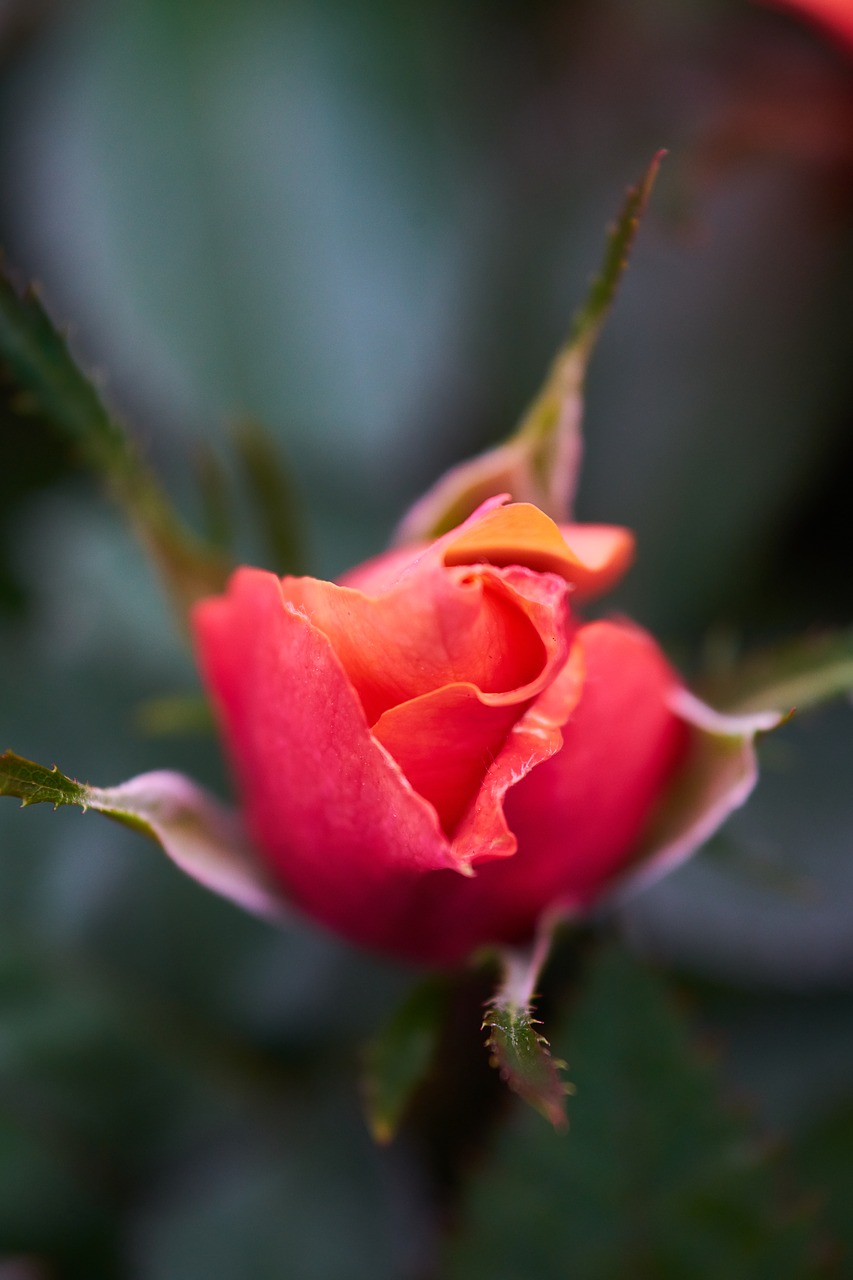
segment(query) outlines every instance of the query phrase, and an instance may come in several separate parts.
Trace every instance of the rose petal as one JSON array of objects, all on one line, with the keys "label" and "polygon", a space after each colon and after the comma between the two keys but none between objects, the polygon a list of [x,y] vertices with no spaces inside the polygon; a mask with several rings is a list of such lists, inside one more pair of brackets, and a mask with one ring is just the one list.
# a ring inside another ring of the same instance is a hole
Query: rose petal
[{"label": "rose petal", "polygon": [[470,683],[487,695],[511,693],[516,701],[525,695],[517,692],[540,681],[555,645],[563,643],[565,585],[549,576],[527,574],[527,596],[514,589],[508,576],[485,568],[447,570],[427,561],[420,572],[407,574],[390,593],[378,597],[313,579],[283,579],[284,595],[326,635],[358,693],[370,724],[391,708],[452,684]]},{"label": "rose petal", "polygon": [[450,565],[482,563],[525,566],[533,570],[555,572],[575,587],[575,600],[583,601],[608,592],[629,567],[634,557],[635,539],[630,530],[617,526],[571,524],[558,526],[530,503],[507,504],[506,495],[489,499],[459,527],[435,542],[399,548],[366,562],[342,577],[341,583],[373,595],[392,589],[409,570],[417,571],[426,556]]},{"label": "rose petal", "polygon": [[435,807],[445,833],[451,837],[460,820],[479,790],[490,764],[503,747],[508,734],[519,717],[519,707],[515,702],[496,706],[485,704],[474,686],[456,684],[388,710],[373,727],[373,734],[398,763],[415,790]]},{"label": "rose petal", "polygon": [[[373,725],[374,736],[388,749],[416,790],[435,806],[445,832],[450,836],[478,790],[491,763],[501,751],[508,734],[529,703],[549,685],[566,660],[569,644],[565,581],[553,575],[535,574],[526,569],[479,566],[470,571],[437,569],[408,577],[393,594],[376,600],[307,580],[283,584],[288,596],[298,592],[311,617],[328,636],[366,706],[368,717],[392,694],[403,700],[385,709]],[[425,683],[428,690],[415,697],[404,696]],[[517,645],[517,653],[501,653],[499,645]],[[423,613],[425,599],[432,599],[436,611]],[[475,679],[462,680],[467,665]]]},{"label": "rose petal", "polygon": [[514,856],[481,863],[476,856],[476,839],[470,849],[475,877],[464,881],[444,876],[429,876],[430,899],[423,909],[438,910],[440,894],[442,941],[447,961],[458,958],[485,942],[519,943],[532,937],[542,913],[584,907],[601,894],[631,855],[658,795],[684,756],[689,731],[667,702],[678,680],[653,640],[639,628],[605,621],[583,627],[576,634],[576,662],[582,658],[585,671],[580,699],[562,730],[563,748],[507,790],[504,805],[509,830],[516,835],[518,847]]},{"label": "rose petal", "polygon": [[337,931],[362,944],[399,951],[404,948],[418,885],[425,871],[457,866],[431,805],[414,793],[401,771],[370,734],[359,699],[325,636],[283,599],[280,582],[273,574],[245,569],[233,576],[226,596],[201,602],[193,613],[202,670],[223,723],[253,838],[294,902]]},{"label": "rose petal", "polygon": [[560,531],[577,561],[572,580],[575,587],[573,603],[582,602],[606,593],[617,583],[633,562],[635,551],[635,539],[633,533],[624,527],[614,526],[572,524],[560,526]]},{"label": "rose petal", "polygon": [[582,646],[576,643],[560,673],[513,727],[503,748],[490,767],[473,804],[469,809],[454,838],[454,852],[459,863],[480,865],[490,859],[508,857],[516,852],[518,840],[508,825],[504,810],[505,794],[533,769],[556,754],[564,743],[562,731],[581,695],[584,678],[584,658]]},{"label": "rose petal", "polygon": [[441,541],[444,547],[444,561],[447,566],[482,562],[498,565],[522,565],[535,571],[556,573],[572,584],[581,598],[589,598],[609,589],[627,568],[633,558],[634,538],[630,531],[619,527],[571,525],[560,527],[536,507],[525,503],[515,503],[482,512]]}]

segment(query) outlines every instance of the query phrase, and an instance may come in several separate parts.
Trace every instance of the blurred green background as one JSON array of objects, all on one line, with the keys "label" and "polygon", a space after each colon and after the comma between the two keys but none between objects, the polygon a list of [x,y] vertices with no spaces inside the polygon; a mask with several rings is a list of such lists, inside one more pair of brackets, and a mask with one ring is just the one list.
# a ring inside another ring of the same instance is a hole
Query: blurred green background
[{"label": "blurred green background", "polygon": [[[853,55],[793,18],[742,0],[439,0],[409,7],[382,0],[89,0],[0,4],[0,242],[20,279],[35,278],[78,354],[132,424],[182,510],[199,522],[198,468],[213,455],[226,467],[234,423],[257,419],[275,436],[293,481],[311,571],[328,577],[381,548],[409,502],[448,465],[506,434],[533,393],[599,258],[604,226],[659,146],[670,153],[590,376],[580,517],[634,527],[639,561],[613,605],[653,628],[689,675],[745,643],[849,624],[853,618],[853,235]],[[0,1278],[424,1280],[444,1273],[449,1228],[457,1275],[477,1275],[492,1212],[512,1227],[518,1256],[502,1250],[487,1270],[494,1278],[853,1274],[842,1187],[853,1149],[853,723],[847,704],[802,717],[765,743],[761,789],[708,852],[624,911],[621,936],[679,991],[689,1024],[714,1048],[720,1096],[752,1109],[751,1134],[786,1152],[782,1180],[812,1223],[807,1263],[764,1256],[773,1214],[736,1257],[651,1254],[646,1269],[582,1245],[563,1213],[596,1150],[621,1168],[619,1131],[555,1138],[535,1116],[520,1138],[548,1194],[528,1196],[488,1160],[488,1129],[440,1112],[385,1152],[370,1146],[354,1084],[361,1042],[386,1019],[413,976],[354,952],[301,922],[279,933],[205,894],[132,833],[75,813],[0,806]],[[197,689],[192,662],[123,520],[45,422],[15,414],[10,393],[0,424],[0,745],[104,785],[153,767],[178,767],[225,791],[217,746],[202,736],[151,737],[139,725],[146,700]],[[628,1242],[648,1170],[590,1195],[588,1230]],[[613,1107],[645,1106],[665,1133],[667,1101],[649,1078],[613,1079]],[[471,1002],[470,1087],[499,1108],[480,1057],[476,991]],[[718,1138],[697,1125],[693,1167]],[[262,563],[265,549],[241,533],[241,556]],[[626,1054],[644,1042],[626,1010]],[[652,1133],[644,1138],[651,1165],[668,1157]],[[610,1009],[606,965],[597,987],[605,1020]],[[654,1228],[678,1235],[679,1205]],[[600,1025],[582,1006],[574,1030]],[[245,491],[233,519],[247,526]],[[570,1033],[565,1053],[586,1060]]]}]

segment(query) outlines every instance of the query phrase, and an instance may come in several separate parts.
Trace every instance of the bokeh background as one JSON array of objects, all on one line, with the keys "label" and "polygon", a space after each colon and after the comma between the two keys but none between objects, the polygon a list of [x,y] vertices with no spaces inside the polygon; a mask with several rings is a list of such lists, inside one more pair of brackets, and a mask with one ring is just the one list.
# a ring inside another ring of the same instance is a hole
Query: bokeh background
[{"label": "bokeh background", "polygon": [[[189,520],[205,518],[197,481],[218,463],[236,484],[233,516],[242,558],[268,564],[231,459],[235,423],[264,423],[289,470],[311,572],[330,577],[382,547],[408,503],[448,465],[506,434],[533,394],[598,261],[605,226],[658,147],[670,149],[624,285],[590,371],[580,517],[633,526],[640,559],[614,605],[655,630],[688,675],[699,676],[744,646],[853,622],[853,51],[795,15],[741,0],[438,0],[406,7],[383,0],[5,0],[0,14],[0,243],[20,280],[35,278],[79,355],[129,421]],[[447,1223],[463,1243],[455,1275],[475,1276],[491,1193],[473,1226],[461,1208],[484,1138],[425,1171],[414,1142],[374,1150],[360,1114],[355,1079],[360,1044],[387,1016],[413,976],[354,952],[303,923],[278,932],[207,896],[135,835],[73,811],[0,807],[0,1277],[408,1280],[442,1275]],[[787,1174],[834,1239],[818,1262],[844,1275],[843,1173],[853,1150],[853,716],[845,703],[801,717],[765,744],[760,791],[708,852],[624,911],[621,935],[679,991],[692,1025],[713,1049],[722,1095],[751,1111],[755,1133],[787,1150]],[[0,427],[0,745],[104,785],[153,767],[177,767],[226,792],[216,744],[203,734],[152,734],[151,699],[197,691],[192,661],[123,519],[46,422],[16,414],[8,395]],[[530,1275],[624,1276],[577,1255],[573,1235],[541,1253]],[[560,1178],[578,1178],[569,1135],[547,1173],[558,1206]],[[762,1275],[757,1261],[729,1271],[650,1270],[648,1275]],[[549,1218],[518,1220],[518,1239],[548,1240]],[[600,1233],[617,1232],[623,1206],[616,1194]],[[523,1260],[505,1261],[507,1278],[527,1274]]]}]

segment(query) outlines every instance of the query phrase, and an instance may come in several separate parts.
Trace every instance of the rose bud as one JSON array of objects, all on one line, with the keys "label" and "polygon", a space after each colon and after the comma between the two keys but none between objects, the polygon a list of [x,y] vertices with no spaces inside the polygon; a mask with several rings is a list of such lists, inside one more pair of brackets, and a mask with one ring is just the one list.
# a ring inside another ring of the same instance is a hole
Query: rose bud
[{"label": "rose bud", "polygon": [[[689,698],[652,637],[629,622],[582,622],[576,606],[611,586],[632,559],[633,537],[621,528],[556,524],[534,506],[492,498],[462,525],[430,544],[392,551],[349,572],[339,584],[240,568],[223,595],[197,604],[193,622],[203,678],[216,709],[251,836],[266,870],[293,904],[351,941],[413,961],[440,964],[459,962],[484,944],[520,944],[530,940],[543,920],[585,911],[632,872],[659,805],[686,767],[697,731],[684,717]],[[700,811],[657,856],[671,863],[701,842],[753,785],[751,755],[745,766],[740,735],[734,772],[700,791]]]}]

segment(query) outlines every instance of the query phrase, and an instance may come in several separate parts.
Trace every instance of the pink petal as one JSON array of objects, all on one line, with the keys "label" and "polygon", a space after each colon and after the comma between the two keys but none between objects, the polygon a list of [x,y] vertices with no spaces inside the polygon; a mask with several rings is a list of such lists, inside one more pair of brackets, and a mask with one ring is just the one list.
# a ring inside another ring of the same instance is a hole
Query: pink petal
[{"label": "pink petal", "polygon": [[294,902],[337,931],[362,944],[397,951],[404,950],[418,884],[426,871],[457,866],[431,805],[415,794],[400,770],[371,735],[357,695],[325,637],[283,598],[279,580],[272,574],[245,568],[233,576],[226,596],[200,602],[194,620],[202,670],[221,720],[243,798],[249,830],[268,864],[279,877]]},{"label": "pink petal", "polygon": [[577,662],[581,653],[585,672],[580,700],[562,730],[563,748],[507,790],[504,805],[508,827],[518,840],[515,855],[484,863],[476,861],[476,837],[472,842],[474,878],[461,882],[444,876],[427,877],[434,884],[429,905],[437,913],[440,884],[442,942],[447,960],[459,958],[485,942],[521,943],[531,938],[543,916],[589,906],[630,861],[656,801],[685,755],[689,733],[667,702],[678,680],[651,637],[634,626],[603,622],[581,628],[576,635]]}]

